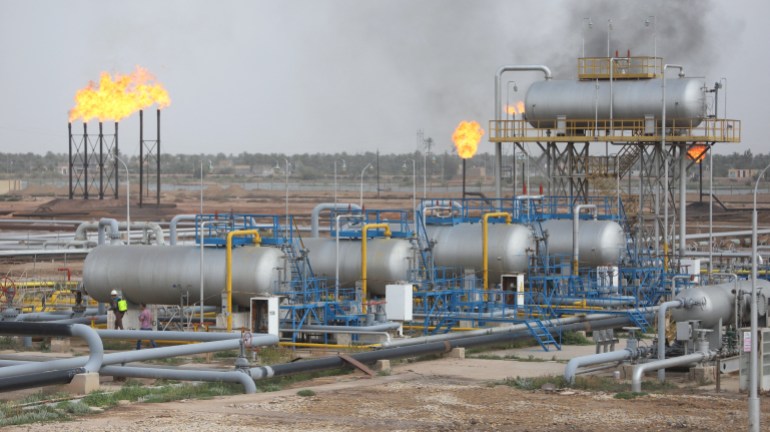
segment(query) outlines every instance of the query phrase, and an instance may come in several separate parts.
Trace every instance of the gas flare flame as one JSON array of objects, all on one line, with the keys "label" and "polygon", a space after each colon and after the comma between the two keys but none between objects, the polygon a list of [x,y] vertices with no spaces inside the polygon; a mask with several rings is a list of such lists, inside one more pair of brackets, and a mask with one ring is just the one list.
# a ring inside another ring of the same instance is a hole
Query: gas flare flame
[{"label": "gas flare flame", "polygon": [[525,111],[525,106],[523,101],[519,101],[512,105],[506,105],[505,108],[506,113],[509,115],[523,114]]},{"label": "gas flare flame", "polygon": [[69,112],[69,122],[80,119],[85,123],[92,119],[97,118],[101,121],[110,120],[119,121],[135,112],[155,104],[161,109],[166,107],[171,103],[168,93],[161,84],[156,82],[154,77],[144,68],[137,66],[135,71],[128,75],[115,74],[113,78],[108,72],[102,72],[98,84],[91,81],[85,88],[78,90],[75,96],[75,106]]},{"label": "gas flare flame", "polygon": [[452,136],[453,141],[457,150],[458,155],[463,159],[468,159],[473,157],[477,150],[478,144],[485,132],[476,121],[467,122],[462,120],[455,130]]},{"label": "gas flare flame", "polygon": [[688,157],[693,160],[697,163],[699,163],[705,159],[706,151],[708,147],[705,145],[692,145],[687,151]]}]

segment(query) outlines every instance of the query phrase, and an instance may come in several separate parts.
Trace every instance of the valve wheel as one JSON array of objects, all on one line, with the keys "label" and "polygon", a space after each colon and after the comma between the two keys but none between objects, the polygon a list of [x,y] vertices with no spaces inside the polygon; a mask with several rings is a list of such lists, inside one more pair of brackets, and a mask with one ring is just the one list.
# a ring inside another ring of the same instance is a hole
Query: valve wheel
[{"label": "valve wheel", "polygon": [[16,293],[16,289],[15,282],[7,276],[0,279],[0,303],[8,305],[11,304]]}]

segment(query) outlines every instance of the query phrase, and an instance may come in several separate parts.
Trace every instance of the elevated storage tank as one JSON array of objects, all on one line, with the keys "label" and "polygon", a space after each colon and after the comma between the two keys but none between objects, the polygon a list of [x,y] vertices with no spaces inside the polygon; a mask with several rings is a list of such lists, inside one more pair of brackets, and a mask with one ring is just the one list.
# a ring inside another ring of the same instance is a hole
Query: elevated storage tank
[{"label": "elevated storage tank", "polygon": [[[433,250],[433,258],[436,266],[459,268],[474,268],[480,276],[483,270],[482,253],[482,223],[464,223],[451,226],[428,226],[429,237],[435,242]],[[516,224],[506,224],[496,223],[488,225],[488,262],[489,279],[492,284],[500,281],[500,274],[525,272],[528,267],[528,255],[534,252],[535,246],[533,233],[527,226]]]},{"label": "elevated storage tank", "polygon": [[[371,293],[378,295],[385,295],[385,285],[408,280],[412,250],[409,240],[376,238],[367,240],[367,290]],[[327,278],[332,282],[328,285],[333,287],[337,263],[336,239],[320,238],[310,238],[302,240],[308,251],[308,256],[315,276]],[[361,240],[339,239],[339,274],[341,287],[354,287],[356,282],[361,279]]]},{"label": "elevated storage tank", "polygon": [[[736,292],[744,292],[738,305],[744,318],[744,325],[750,321],[750,306],[751,280],[739,280],[739,281],[713,285],[691,287],[681,292],[676,298],[684,300],[685,304],[694,303],[699,305],[691,308],[680,308],[672,310],[672,317],[674,321],[700,321],[702,327],[713,327],[718,324],[721,318],[723,325],[733,324],[736,302]],[[765,316],[767,311],[766,293],[770,290],[770,282],[758,278],[756,282],[757,291],[762,290],[758,297],[758,316]],[[701,299],[705,299],[705,303],[700,303]]]},{"label": "elevated storage tank", "polygon": [[[596,266],[617,265],[624,254],[626,247],[626,240],[622,227],[614,221],[596,220],[580,220],[579,225],[578,243],[579,247],[578,253],[580,266]],[[548,253],[553,256],[560,255],[571,258],[573,251],[573,221],[565,219],[546,220],[540,224],[547,237]]]},{"label": "elevated storage tank", "polygon": [[[550,128],[555,127],[557,116],[565,116],[569,120],[577,120],[610,119],[610,82],[606,80],[591,81],[548,80],[535,82],[529,87],[525,99],[525,118],[533,127]],[[661,79],[650,80],[613,80],[612,85],[612,118],[617,120],[628,119],[644,119],[646,115],[652,115],[657,119],[661,119],[662,107],[662,96]],[[675,118],[680,125],[681,119],[698,119],[689,126],[697,126],[706,115],[706,105],[703,90],[705,80],[697,78],[679,78],[666,80],[667,123],[670,127]]]},{"label": "elevated storage tank", "polygon": [[[83,270],[83,285],[87,293],[99,302],[109,302],[111,289],[121,291],[125,299],[134,303],[163,304],[180,304],[181,295],[188,295],[188,302],[192,304],[200,301],[200,248],[196,246],[115,246],[105,245],[94,248],[86,257]],[[234,304],[249,307],[249,297],[270,293],[277,289],[280,269],[284,266],[283,253],[276,248],[247,246],[235,248],[232,255],[232,287]],[[204,295],[206,304],[221,304],[221,295],[226,291],[226,252],[224,248],[206,248],[204,252]]]}]

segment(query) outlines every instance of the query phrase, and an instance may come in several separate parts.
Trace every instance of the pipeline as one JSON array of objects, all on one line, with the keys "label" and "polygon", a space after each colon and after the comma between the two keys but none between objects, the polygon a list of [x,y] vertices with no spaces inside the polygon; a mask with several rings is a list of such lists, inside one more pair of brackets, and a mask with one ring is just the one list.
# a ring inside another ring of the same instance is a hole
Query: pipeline
[{"label": "pipeline", "polygon": [[256,393],[256,387],[255,383],[247,373],[240,369],[233,371],[199,370],[187,370],[176,368],[172,369],[168,368],[136,367],[122,366],[106,366],[101,369],[101,373],[105,375],[123,377],[165,379],[189,381],[225,382],[238,383],[243,385],[245,394],[252,394]]},{"label": "pipeline", "polygon": [[[502,333],[509,333],[521,331],[528,331],[528,327],[524,324],[516,324],[509,326],[488,328],[459,333],[450,333],[433,335],[395,341],[388,343],[383,343],[382,347],[392,347],[417,344],[456,339],[472,336],[478,336]],[[591,314],[591,315],[580,317],[558,318],[542,321],[543,325],[547,327],[562,327],[566,325],[586,322],[590,324],[597,321],[613,318],[619,316],[616,314]],[[647,315],[651,314],[657,311],[657,307],[640,308],[641,312]],[[621,310],[617,313],[624,314],[630,311],[627,310]]]},{"label": "pipeline", "polygon": [[[448,352],[457,347],[472,347],[531,338],[532,335],[524,325],[524,329],[507,333],[489,334],[458,339],[425,343],[354,354],[349,356],[362,363],[369,364],[379,360],[418,356],[436,353]],[[287,375],[295,373],[337,368],[344,366],[346,361],[339,357],[328,357],[319,359],[269,366],[255,367],[248,370],[251,377],[255,379],[261,379]],[[561,329],[571,331],[584,330],[588,331],[621,326],[629,323],[631,319],[626,316],[614,316],[599,321],[581,322],[565,325]]]},{"label": "pipeline", "polygon": [[713,351],[704,351],[687,355],[655,361],[637,365],[634,368],[632,376],[632,392],[641,392],[642,389],[641,382],[644,373],[648,371],[659,370],[663,368],[686,365],[693,363],[701,363],[715,358],[717,353]]},{"label": "pipeline", "polygon": [[0,322],[0,334],[12,335],[37,336],[80,337],[86,341],[89,347],[90,355],[77,365],[57,367],[56,361],[52,361],[33,364],[19,364],[0,369],[0,389],[5,390],[23,388],[51,383],[60,383],[67,377],[86,372],[98,372],[103,363],[104,353],[102,341],[93,329],[85,325],[78,324],[23,323],[9,322]]},{"label": "pipeline", "polygon": [[[659,305],[658,314],[658,337],[657,352],[659,361],[663,361],[665,358],[665,345],[666,339],[665,335],[666,323],[666,313],[669,308],[680,308],[684,306],[684,301],[680,300],[674,300],[672,301],[665,302]],[[658,378],[661,382],[665,381],[665,368],[658,369]]]},{"label": "pipeline", "polygon": [[321,203],[314,207],[311,214],[311,237],[315,238],[319,237],[319,223],[320,213],[325,210],[335,210],[352,211],[354,210],[360,212],[362,208],[357,204],[347,203]]},{"label": "pipeline", "polygon": [[177,231],[177,224],[182,221],[196,221],[197,215],[193,214],[180,214],[175,216],[174,216],[170,222],[169,235],[169,242],[171,246],[176,246],[178,238]]},{"label": "pipeline", "polygon": [[[76,229],[74,240],[76,242],[88,241],[87,231],[94,229],[98,229],[98,245],[105,245],[104,230],[109,226],[110,228],[110,234],[111,244],[118,244],[120,236],[119,230],[128,226],[126,222],[119,222],[115,219],[109,218],[103,218],[98,222],[82,222]],[[142,222],[140,223],[131,223],[132,227],[139,227],[146,231],[151,229],[158,245],[164,245],[165,243],[163,231],[159,224],[152,222]],[[145,231],[145,243],[150,240]]]},{"label": "pipeline", "polygon": [[[278,342],[278,336],[266,334],[256,334],[246,339],[231,339],[185,345],[112,353],[104,355],[101,364],[102,369],[107,366],[142,361],[161,359],[171,357],[237,349],[242,346],[249,347],[272,345]],[[67,369],[76,369],[83,368],[88,358],[82,357],[62,359],[45,362],[31,362],[6,360],[0,361],[0,366],[7,366],[0,369],[0,374],[15,367],[23,373],[31,372]],[[144,330],[141,337],[146,339],[153,334]],[[3,325],[11,324],[22,325],[18,323],[0,323],[0,330]],[[30,326],[36,324],[23,324],[23,326]],[[0,390],[3,384],[0,380]]]},{"label": "pipeline", "polygon": [[565,380],[571,384],[574,384],[577,373],[577,369],[581,367],[613,362],[620,362],[639,358],[647,354],[650,349],[646,347],[638,348],[638,342],[634,339],[628,339],[626,349],[577,357],[571,359],[566,366],[564,373]]}]

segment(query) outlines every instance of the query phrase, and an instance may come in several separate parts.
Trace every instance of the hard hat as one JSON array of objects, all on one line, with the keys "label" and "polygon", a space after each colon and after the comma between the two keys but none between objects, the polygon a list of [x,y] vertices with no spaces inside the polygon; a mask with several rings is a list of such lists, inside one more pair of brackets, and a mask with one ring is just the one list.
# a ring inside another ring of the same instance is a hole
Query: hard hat
[{"label": "hard hat", "polygon": [[110,294],[113,296],[117,296],[117,294],[118,294],[116,290],[112,290]]}]

